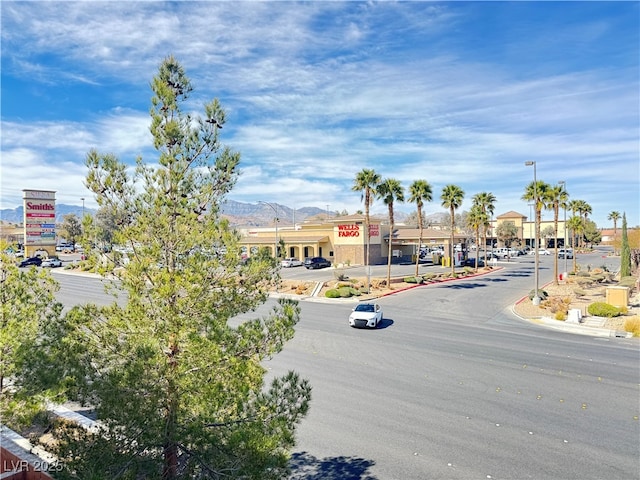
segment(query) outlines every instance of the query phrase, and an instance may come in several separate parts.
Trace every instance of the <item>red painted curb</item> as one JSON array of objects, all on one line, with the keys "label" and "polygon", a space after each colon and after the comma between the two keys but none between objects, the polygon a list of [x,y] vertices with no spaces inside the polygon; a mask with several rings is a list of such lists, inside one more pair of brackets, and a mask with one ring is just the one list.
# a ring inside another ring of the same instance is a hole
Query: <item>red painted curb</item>
[{"label": "red painted curb", "polygon": [[419,284],[414,285],[390,292],[385,293],[373,298],[380,298],[392,295],[406,291],[414,288],[421,287],[425,287],[453,281],[464,280],[493,273],[500,270],[505,267],[496,267],[490,271],[480,273],[476,273],[459,278],[450,278],[434,282]]}]

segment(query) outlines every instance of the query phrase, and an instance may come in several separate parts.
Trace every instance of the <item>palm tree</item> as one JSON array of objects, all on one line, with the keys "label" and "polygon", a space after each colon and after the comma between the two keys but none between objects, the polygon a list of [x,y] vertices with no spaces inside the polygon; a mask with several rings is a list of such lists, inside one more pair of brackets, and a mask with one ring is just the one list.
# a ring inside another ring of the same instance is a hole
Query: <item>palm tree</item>
[{"label": "palm tree", "polygon": [[420,250],[422,243],[423,230],[424,226],[423,223],[422,208],[425,201],[428,202],[432,201],[432,186],[425,180],[416,180],[409,186],[409,193],[410,195],[408,201],[416,204],[418,221],[419,233],[418,252],[416,259],[415,276],[418,276],[419,266]]},{"label": "palm tree", "polygon": [[[476,249],[475,266],[475,271],[478,272],[478,257],[480,252],[479,249],[479,236],[480,228],[485,228],[488,223],[488,218],[486,213],[484,213],[481,206],[477,204],[474,204],[471,209],[467,217],[467,222],[468,226],[474,230],[475,234]],[[485,260],[485,266],[486,264],[486,258]]]},{"label": "palm tree", "polygon": [[620,213],[617,211],[611,211],[606,219],[613,221],[614,229],[614,241],[617,234],[617,222],[621,217]]},{"label": "palm tree", "polygon": [[400,181],[392,178],[388,178],[380,182],[376,188],[376,196],[384,202],[388,207],[389,221],[388,254],[387,287],[390,287],[392,248],[392,242],[394,227],[394,214],[393,207],[395,201],[404,202],[404,191]]},{"label": "palm tree", "polygon": [[[588,217],[592,212],[592,207],[587,202],[583,201],[581,210],[582,212],[584,223],[583,221],[584,228],[586,231]],[[583,234],[582,240],[583,238],[583,246],[586,246],[586,241]]]},{"label": "palm tree", "polygon": [[[486,217],[488,223],[489,217],[493,215],[495,207],[496,197],[492,193],[488,192],[482,192],[474,195],[472,199],[474,205],[478,205]],[[483,230],[483,241],[484,249],[485,265],[487,261],[486,249],[487,229],[487,225]],[[479,252],[475,255],[477,256]]]},{"label": "palm tree", "polygon": [[[566,208],[572,212],[572,217],[576,216],[580,207],[582,200],[576,199],[569,201]],[[574,245],[576,242],[576,232],[572,228],[572,237],[571,246],[574,250],[574,257],[575,255],[575,250],[577,250],[578,245]],[[576,224],[575,220],[573,223]]]},{"label": "palm tree", "polygon": [[[580,216],[574,215],[568,220],[568,226],[572,233],[572,238],[575,238],[576,235],[583,235],[584,225],[583,219]],[[577,264],[577,251],[574,247],[573,258],[573,272],[576,272]]]},{"label": "palm tree", "polygon": [[456,185],[450,184],[443,188],[441,196],[442,206],[449,209],[450,213],[450,225],[451,229],[450,236],[450,249],[451,271],[453,276],[455,276],[455,263],[453,258],[454,254],[454,243],[455,221],[455,212],[462,204],[464,196],[464,191]]},{"label": "palm tree", "polygon": [[[530,201],[534,202],[535,216],[536,226],[537,224],[536,235],[539,243],[541,237],[540,233],[541,219],[541,212],[545,204],[545,200],[548,196],[547,192],[550,188],[549,184],[539,180],[536,182],[531,182],[526,188],[522,199],[526,201]],[[535,252],[538,252],[539,245],[535,245]]]},{"label": "palm tree", "polygon": [[[584,228],[586,225],[588,215],[592,212],[592,208],[586,201],[582,200],[575,200],[575,204],[574,207],[580,217],[583,221],[582,228],[581,230],[584,234]],[[579,247],[582,247],[584,244],[584,235],[581,235],[578,240],[579,240]]]},{"label": "palm tree", "polygon": [[558,240],[558,222],[560,205],[568,198],[566,191],[563,184],[560,185],[550,186],[547,192],[546,203],[547,209],[552,210],[554,215],[554,234],[553,232],[554,240],[554,283],[558,285],[558,250],[557,246]]},{"label": "palm tree", "polygon": [[613,221],[614,231],[614,237],[613,241],[614,247],[614,253],[615,255],[615,250],[617,234],[617,222],[620,218],[621,216],[619,212],[617,211],[611,211],[608,216],[607,219]]},{"label": "palm tree", "polygon": [[[361,192],[361,199],[364,200],[365,210],[365,239],[366,246],[365,265],[367,272],[369,271],[368,267],[370,263],[370,206],[372,203],[377,187],[381,180],[381,176],[372,169],[364,169],[356,175],[352,189],[352,190]],[[370,287],[368,277],[367,278],[367,292],[369,292]]]}]

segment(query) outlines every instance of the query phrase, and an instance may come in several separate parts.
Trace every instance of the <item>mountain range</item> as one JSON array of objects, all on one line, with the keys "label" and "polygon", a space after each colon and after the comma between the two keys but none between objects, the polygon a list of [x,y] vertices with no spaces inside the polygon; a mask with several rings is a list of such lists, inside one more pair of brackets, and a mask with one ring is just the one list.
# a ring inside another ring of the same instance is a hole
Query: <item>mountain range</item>
[{"label": "mountain range", "polygon": [[[302,222],[308,218],[318,216],[327,216],[334,217],[341,214],[335,211],[329,211],[315,207],[305,207],[293,209],[287,206],[273,203],[260,203],[256,204],[239,202],[228,199],[222,206],[222,215],[229,220],[230,224],[234,226],[263,226],[272,225],[276,216],[280,225],[291,225]],[[84,214],[94,215],[98,210],[75,205],[56,204],[56,223],[62,223],[65,215],[74,214],[80,218]],[[0,220],[7,223],[22,224],[24,216],[24,209],[22,205],[14,209],[0,209]],[[408,216],[402,212],[395,212],[396,221],[400,222]]]}]

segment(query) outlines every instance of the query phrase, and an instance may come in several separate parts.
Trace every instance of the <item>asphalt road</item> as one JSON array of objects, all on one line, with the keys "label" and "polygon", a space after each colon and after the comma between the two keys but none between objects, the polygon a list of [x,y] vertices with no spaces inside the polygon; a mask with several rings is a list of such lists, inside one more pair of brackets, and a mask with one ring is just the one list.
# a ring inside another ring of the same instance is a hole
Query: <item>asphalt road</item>
[{"label": "asphalt road", "polygon": [[[418,288],[379,299],[385,311],[385,321],[379,330],[350,329],[346,321],[354,300],[301,302],[302,318],[294,338],[282,352],[266,363],[271,377],[294,369],[313,384],[313,397],[310,412],[299,427],[293,461],[293,479],[319,480],[460,479],[611,479],[632,480],[640,478],[639,453],[640,435],[639,420],[640,360],[638,339],[598,338],[547,330],[514,317],[508,307],[533,287],[533,257],[521,258],[500,264],[506,268],[486,276]],[[77,282],[69,275],[55,274],[63,285],[60,298],[74,303],[83,298],[102,303],[92,280]],[[540,286],[553,278],[553,257],[541,258]],[[596,266],[612,261],[596,254],[579,258],[580,264]],[[291,271],[331,278],[333,271]],[[267,313],[273,299],[253,315]],[[350,276],[361,276],[354,269]]]}]

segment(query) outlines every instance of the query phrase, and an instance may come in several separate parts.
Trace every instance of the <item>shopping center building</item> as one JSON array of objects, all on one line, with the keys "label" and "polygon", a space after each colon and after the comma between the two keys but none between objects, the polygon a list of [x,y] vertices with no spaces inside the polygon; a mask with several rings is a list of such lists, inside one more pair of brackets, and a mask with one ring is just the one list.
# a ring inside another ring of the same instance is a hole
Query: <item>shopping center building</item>
[{"label": "shopping center building", "polygon": [[[241,243],[245,254],[250,256],[262,248],[267,248],[272,256],[277,247],[279,257],[295,257],[301,259],[318,256],[326,258],[336,265],[366,265],[367,242],[365,232],[365,216],[360,214],[346,216],[330,217],[323,215],[311,218],[301,223],[263,227],[238,227],[242,237]],[[389,241],[391,241],[392,262],[412,261],[421,248],[444,251],[446,256],[450,250],[450,232],[446,226],[436,226],[423,229],[421,242],[419,228],[396,223],[390,236],[388,219],[379,217],[370,217],[370,264],[384,264],[388,262]],[[535,222],[527,222],[527,217],[512,211],[501,215],[492,220],[487,242],[489,246],[498,244],[494,230],[503,222],[511,223],[516,227],[520,246],[532,246],[535,242]],[[468,234],[458,232],[454,233],[454,244],[459,245],[456,250],[464,251],[466,244],[473,240]],[[564,221],[558,221],[558,244],[564,244]],[[541,223],[541,230],[554,223],[553,221],[546,221]]]}]

